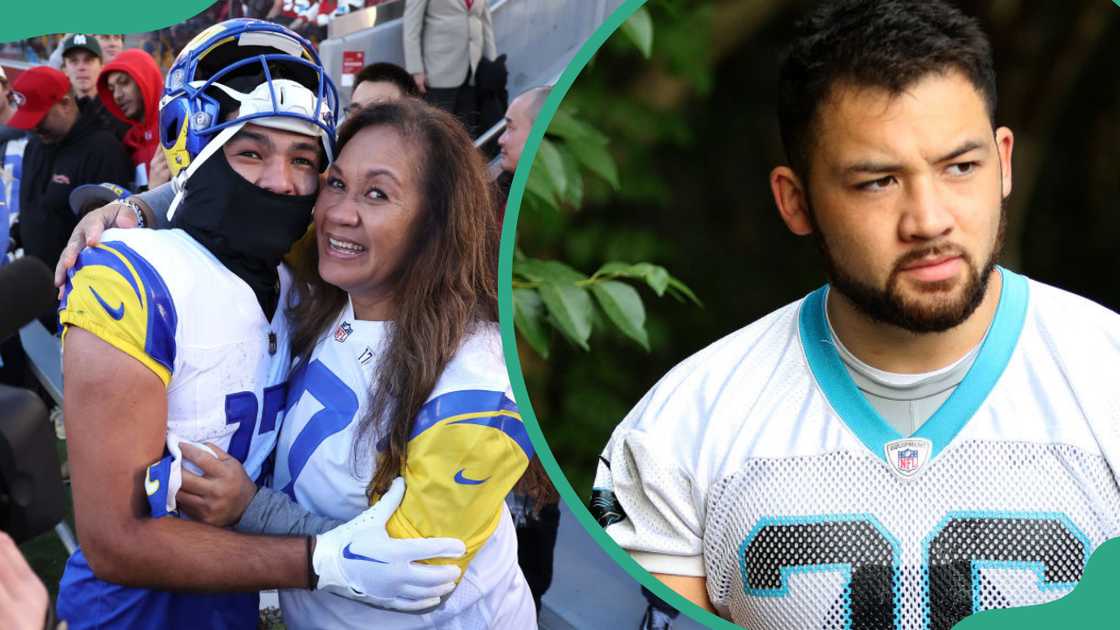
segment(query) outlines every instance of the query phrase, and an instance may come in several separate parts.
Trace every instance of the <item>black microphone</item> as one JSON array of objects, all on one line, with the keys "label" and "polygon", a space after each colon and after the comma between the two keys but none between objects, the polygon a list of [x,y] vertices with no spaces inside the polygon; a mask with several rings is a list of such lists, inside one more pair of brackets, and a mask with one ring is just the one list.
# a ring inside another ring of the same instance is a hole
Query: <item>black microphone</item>
[{"label": "black microphone", "polygon": [[53,272],[38,258],[24,256],[0,268],[0,341],[5,340],[31,321],[52,311],[57,308],[57,291],[53,283]]}]

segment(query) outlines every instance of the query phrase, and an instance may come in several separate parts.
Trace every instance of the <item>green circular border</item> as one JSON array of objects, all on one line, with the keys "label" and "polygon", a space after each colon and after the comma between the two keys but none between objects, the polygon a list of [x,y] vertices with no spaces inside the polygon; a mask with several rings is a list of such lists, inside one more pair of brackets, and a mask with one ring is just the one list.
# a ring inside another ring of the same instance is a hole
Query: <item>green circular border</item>
[{"label": "green circular border", "polygon": [[0,42],[7,42],[47,34],[70,32],[99,33],[136,33],[150,31],[183,22],[222,0],[56,0],[47,8],[40,3],[20,2],[4,8],[4,18],[0,22]]},{"label": "green circular border", "polygon": [[506,362],[516,400],[537,454],[560,494],[582,526],[609,556],[639,583],[667,602],[693,619],[710,627],[731,630],[740,627],[705,610],[670,589],[643,569],[620,547],[599,526],[567,479],[551,451],[532,407],[522,371],[513,321],[512,286],[512,267],[516,238],[516,228],[528,175],[544,135],[561,102],[582,70],[607,40],[647,0],[627,0],[605,20],[581,47],[559,78],[539,114],[528,137],[510,189],[501,239],[498,275],[499,287],[499,318]]}]

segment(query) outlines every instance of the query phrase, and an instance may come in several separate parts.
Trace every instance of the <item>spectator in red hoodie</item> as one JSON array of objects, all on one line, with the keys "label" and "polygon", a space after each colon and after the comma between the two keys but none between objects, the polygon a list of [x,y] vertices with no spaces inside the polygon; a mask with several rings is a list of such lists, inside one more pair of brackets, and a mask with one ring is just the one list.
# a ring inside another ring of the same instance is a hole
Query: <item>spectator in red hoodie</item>
[{"label": "spectator in red hoodie", "polygon": [[135,189],[166,182],[166,165],[162,161],[162,152],[158,152],[159,144],[159,100],[163,81],[161,73],[154,59],[147,53],[138,49],[130,49],[120,52],[113,61],[105,65],[98,78],[97,90],[102,103],[113,116],[131,125],[123,139],[123,143],[130,153],[136,172]]}]

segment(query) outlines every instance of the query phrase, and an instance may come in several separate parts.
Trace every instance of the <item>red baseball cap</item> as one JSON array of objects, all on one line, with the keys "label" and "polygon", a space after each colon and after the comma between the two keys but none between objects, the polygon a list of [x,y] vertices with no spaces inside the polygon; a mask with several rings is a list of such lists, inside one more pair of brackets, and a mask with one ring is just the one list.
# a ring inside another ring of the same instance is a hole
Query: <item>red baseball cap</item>
[{"label": "red baseball cap", "polygon": [[70,92],[70,81],[63,72],[47,66],[37,66],[21,73],[11,85],[12,90],[16,95],[19,105],[16,111],[6,125],[23,130],[32,130],[37,127],[50,108]]}]

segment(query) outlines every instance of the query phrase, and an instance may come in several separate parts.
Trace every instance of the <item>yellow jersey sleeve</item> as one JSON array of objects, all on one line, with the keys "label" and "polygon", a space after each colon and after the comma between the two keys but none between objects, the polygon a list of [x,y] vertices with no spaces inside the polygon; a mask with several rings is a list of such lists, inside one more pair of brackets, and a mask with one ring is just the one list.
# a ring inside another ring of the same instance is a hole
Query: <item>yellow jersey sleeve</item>
[{"label": "yellow jersey sleeve", "polygon": [[499,524],[504,500],[527,467],[534,451],[515,403],[501,391],[463,390],[444,394],[428,402],[417,417],[409,440],[403,476],[406,482],[406,492],[402,503],[387,524],[389,535],[400,538],[431,537],[454,537],[464,541],[468,553],[463,558],[439,563],[455,564],[464,570]]},{"label": "yellow jersey sleeve", "polygon": [[175,336],[177,317],[169,291],[157,271],[141,256],[122,242],[106,242],[81,252],[74,268],[70,270],[58,314],[64,335],[71,326],[83,328],[125,353],[135,358],[156,373],[166,386],[170,380],[175,358]]}]

